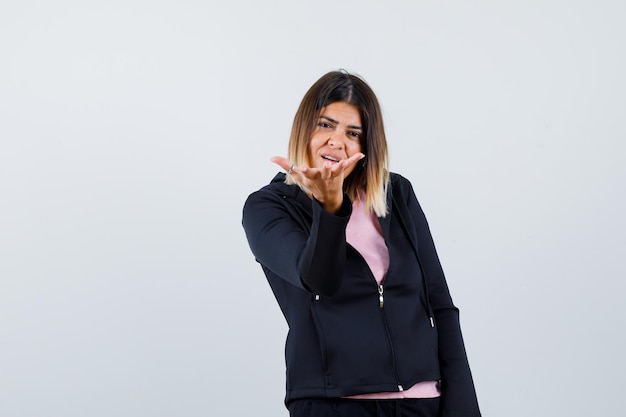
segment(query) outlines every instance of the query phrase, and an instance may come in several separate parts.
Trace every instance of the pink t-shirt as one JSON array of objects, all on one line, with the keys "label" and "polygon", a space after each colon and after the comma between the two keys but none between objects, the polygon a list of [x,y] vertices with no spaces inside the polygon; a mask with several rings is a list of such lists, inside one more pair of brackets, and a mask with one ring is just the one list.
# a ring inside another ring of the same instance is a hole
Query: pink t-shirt
[{"label": "pink t-shirt", "polygon": [[346,240],[352,246],[363,256],[374,276],[378,284],[381,284],[389,268],[389,253],[385,242],[380,224],[374,212],[367,214],[364,204],[360,199],[353,202],[353,208],[352,213],[346,228]]},{"label": "pink t-shirt", "polygon": [[[378,284],[382,284],[389,267],[389,252],[385,243],[381,227],[375,213],[367,213],[363,201],[366,196],[362,195],[361,199],[353,201],[353,210],[346,229],[346,241],[361,254],[367,263]],[[433,398],[441,396],[437,381],[422,381],[403,391],[393,392],[370,393],[351,396],[346,398],[361,399],[388,399],[411,398]]]}]

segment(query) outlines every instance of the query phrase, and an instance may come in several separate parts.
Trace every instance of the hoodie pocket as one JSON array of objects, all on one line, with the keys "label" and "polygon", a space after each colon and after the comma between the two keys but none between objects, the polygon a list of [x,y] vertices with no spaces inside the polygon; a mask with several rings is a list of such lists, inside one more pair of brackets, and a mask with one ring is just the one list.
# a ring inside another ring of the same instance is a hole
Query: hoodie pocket
[{"label": "hoodie pocket", "polygon": [[395,385],[396,381],[392,351],[381,312],[376,297],[369,297],[363,301],[364,305],[357,303],[349,305],[334,303],[329,298],[313,301],[311,308],[311,313],[314,320],[319,343],[327,387],[356,386],[370,385],[374,383]]}]

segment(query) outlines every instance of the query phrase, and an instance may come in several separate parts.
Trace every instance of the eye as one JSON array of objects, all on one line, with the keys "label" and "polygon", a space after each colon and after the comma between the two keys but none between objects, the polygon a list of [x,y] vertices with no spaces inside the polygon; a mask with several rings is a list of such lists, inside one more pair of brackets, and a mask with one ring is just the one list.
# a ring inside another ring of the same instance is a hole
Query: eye
[{"label": "eye", "polygon": [[353,137],[359,139],[360,139],[362,135],[361,132],[355,131],[349,131],[348,134]]},{"label": "eye", "polygon": [[331,125],[330,124],[326,122],[320,121],[318,124],[319,127],[324,128],[331,128]]}]

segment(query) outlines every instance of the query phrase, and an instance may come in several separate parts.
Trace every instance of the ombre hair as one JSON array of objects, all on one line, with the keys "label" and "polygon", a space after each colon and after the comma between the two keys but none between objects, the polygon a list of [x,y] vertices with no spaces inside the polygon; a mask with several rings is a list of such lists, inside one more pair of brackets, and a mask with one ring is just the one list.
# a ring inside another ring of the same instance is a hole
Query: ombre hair
[{"label": "ombre hair", "polygon": [[[312,85],[305,95],[295,115],[288,148],[288,159],[297,166],[310,165],[308,152],[310,140],[319,120],[323,108],[335,102],[344,102],[356,107],[360,114],[363,133],[360,139],[361,151],[366,157],[357,162],[355,168],[344,181],[344,190],[352,201],[363,198],[361,193],[365,193],[365,207],[368,212],[373,212],[380,217],[384,217],[388,211],[386,196],[389,180],[388,153],[381,109],[373,90],[362,79],[343,70],[328,72]],[[297,184],[303,188],[289,173],[285,182],[289,184]]]}]

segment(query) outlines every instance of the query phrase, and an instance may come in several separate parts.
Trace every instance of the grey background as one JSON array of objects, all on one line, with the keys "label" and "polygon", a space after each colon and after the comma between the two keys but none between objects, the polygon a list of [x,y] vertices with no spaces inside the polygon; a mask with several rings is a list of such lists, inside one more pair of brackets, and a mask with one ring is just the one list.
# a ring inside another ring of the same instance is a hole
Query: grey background
[{"label": "grey background", "polygon": [[619,1],[316,1],[165,1],[3,1],[0,16],[0,416],[285,416],[283,348],[286,326],[258,265],[252,259],[240,224],[241,208],[247,194],[267,183],[278,169],[268,159],[285,153],[292,116],[306,89],[322,74],[341,67],[363,76],[378,94],[384,108],[393,170],[410,178],[426,211],[461,319],[484,416],[568,416],[617,415],[624,410],[624,315],[621,304],[625,288],[626,213],[624,152],[626,101],[626,3]]}]

